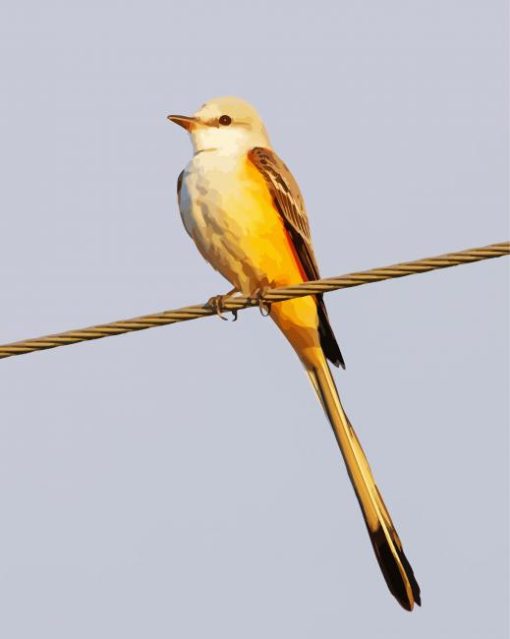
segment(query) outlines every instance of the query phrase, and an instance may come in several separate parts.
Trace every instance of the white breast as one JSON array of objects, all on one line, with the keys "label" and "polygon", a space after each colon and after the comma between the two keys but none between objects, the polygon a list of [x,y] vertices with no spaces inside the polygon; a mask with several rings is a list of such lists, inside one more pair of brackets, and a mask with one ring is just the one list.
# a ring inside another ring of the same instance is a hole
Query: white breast
[{"label": "white breast", "polygon": [[241,238],[248,232],[249,220],[240,218],[238,210],[233,210],[231,202],[239,197],[240,183],[238,172],[242,158],[221,154],[216,151],[204,151],[195,155],[186,168],[184,173],[179,201],[181,216],[187,232],[192,238],[203,256],[214,268],[220,272],[238,289],[244,288],[247,284],[244,279],[243,266],[246,257],[243,250]]},{"label": "white breast", "polygon": [[220,154],[215,151],[204,151],[195,155],[185,169],[179,201],[179,205],[184,225],[188,233],[197,242],[198,236],[207,235],[211,225],[221,230],[223,226],[228,226],[228,213],[225,209],[224,202],[232,190],[236,188],[235,172],[239,159]]},{"label": "white breast", "polygon": [[260,181],[254,180],[247,172],[246,155],[223,154],[216,151],[205,151],[196,155],[186,168],[181,186],[180,208],[184,226],[205,259],[240,291],[248,295],[261,286],[272,285],[281,278],[285,270],[285,262],[282,258],[282,246],[286,247],[288,242],[280,217],[268,202],[269,194]]}]

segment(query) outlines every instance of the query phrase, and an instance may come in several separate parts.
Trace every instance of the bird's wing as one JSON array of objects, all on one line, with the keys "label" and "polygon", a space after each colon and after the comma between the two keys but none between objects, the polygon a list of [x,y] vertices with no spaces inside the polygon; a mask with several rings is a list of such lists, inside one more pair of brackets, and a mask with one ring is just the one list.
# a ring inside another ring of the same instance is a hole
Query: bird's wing
[{"label": "bird's wing", "polygon": [[180,198],[182,186],[183,178],[184,174],[184,170],[182,170],[178,177],[177,182],[177,195],[178,201],[180,204]]},{"label": "bird's wing", "polygon": [[274,205],[282,218],[286,229],[289,233],[294,243],[301,264],[306,275],[309,280],[320,279],[319,270],[312,246],[310,228],[303,198],[298,185],[291,172],[285,164],[270,148],[255,147],[247,154],[250,160],[263,176],[269,188]]},{"label": "bird's wing", "polygon": [[[294,247],[297,258],[307,279],[311,280],[320,279],[319,269],[312,246],[310,228],[303,198],[298,185],[291,172],[282,160],[270,148],[256,147],[249,151],[248,158],[262,175],[269,189],[274,206],[280,215]],[[319,318],[319,330],[321,341],[321,345],[327,358],[335,365],[345,367],[344,361],[330,325],[322,295],[317,295]]]},{"label": "bird's wing", "polygon": [[[190,220],[191,210],[190,212],[191,205],[185,186],[184,181],[185,169],[179,175],[177,181],[177,197],[180,215],[184,227],[188,235],[193,239],[192,228],[190,224]],[[197,247],[200,249],[197,243]]]}]

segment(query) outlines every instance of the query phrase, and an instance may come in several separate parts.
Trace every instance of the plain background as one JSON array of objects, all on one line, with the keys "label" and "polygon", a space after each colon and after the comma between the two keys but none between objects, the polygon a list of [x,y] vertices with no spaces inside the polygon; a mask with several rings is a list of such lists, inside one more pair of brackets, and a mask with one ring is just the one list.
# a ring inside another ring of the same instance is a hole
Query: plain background
[{"label": "plain background", "polygon": [[[422,588],[423,607],[408,615],[388,593],[376,563],[334,439],[294,354],[269,320],[247,310],[235,324],[209,319],[2,361],[0,447],[0,636],[7,638],[338,638],[504,638],[508,627],[508,262],[506,258],[327,295],[328,308],[348,365],[335,375]],[[210,97],[233,93],[254,102],[265,119],[275,147],[293,170],[305,193],[322,274],[333,275],[508,239],[507,148],[507,2],[494,0],[254,2],[3,2],[0,11],[0,171],[0,338],[4,342],[204,301],[229,286],[202,260],[181,226],[175,199],[175,179],[192,154],[185,132],[164,120],[167,113],[191,113]]]}]

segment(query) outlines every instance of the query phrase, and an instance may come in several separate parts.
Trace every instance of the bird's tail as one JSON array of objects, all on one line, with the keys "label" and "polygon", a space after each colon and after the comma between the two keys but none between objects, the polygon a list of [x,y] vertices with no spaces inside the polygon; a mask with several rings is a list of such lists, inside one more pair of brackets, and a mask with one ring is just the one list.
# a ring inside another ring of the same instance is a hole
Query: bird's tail
[{"label": "bird's tail", "polygon": [[414,576],[413,571],[403,551],[402,545],[375,481],[367,459],[353,428],[342,407],[336,386],[325,358],[321,356],[321,361],[313,367],[307,366],[307,371],[310,378],[332,427],[347,467],[348,473],[357,496],[377,559],[389,589],[401,605],[407,610],[412,610],[415,603],[420,605],[420,588]]}]

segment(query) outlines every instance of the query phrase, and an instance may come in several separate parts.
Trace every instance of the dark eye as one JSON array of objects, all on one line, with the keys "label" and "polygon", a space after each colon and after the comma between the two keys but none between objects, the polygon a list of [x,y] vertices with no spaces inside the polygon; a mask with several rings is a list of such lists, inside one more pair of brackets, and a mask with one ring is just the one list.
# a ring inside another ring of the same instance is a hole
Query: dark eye
[{"label": "dark eye", "polygon": [[232,119],[230,116],[226,115],[221,115],[219,119],[219,124],[225,126],[231,125]]}]

